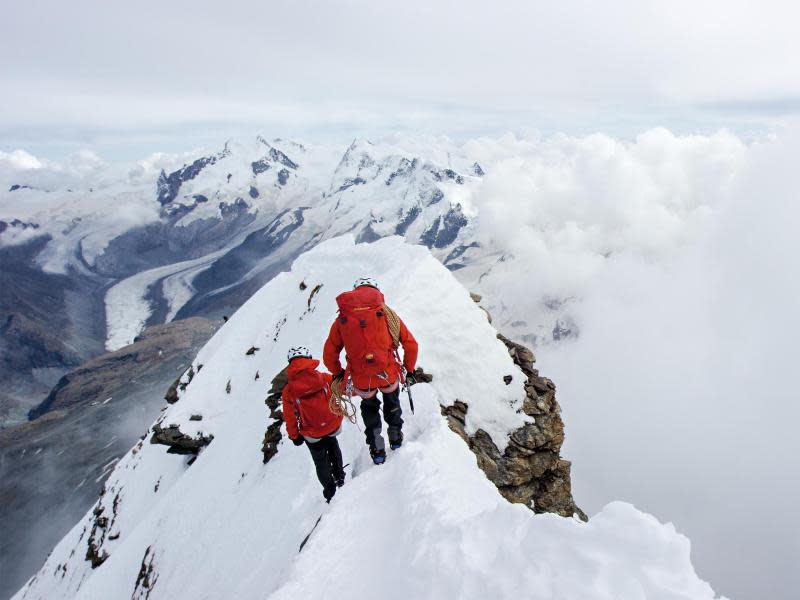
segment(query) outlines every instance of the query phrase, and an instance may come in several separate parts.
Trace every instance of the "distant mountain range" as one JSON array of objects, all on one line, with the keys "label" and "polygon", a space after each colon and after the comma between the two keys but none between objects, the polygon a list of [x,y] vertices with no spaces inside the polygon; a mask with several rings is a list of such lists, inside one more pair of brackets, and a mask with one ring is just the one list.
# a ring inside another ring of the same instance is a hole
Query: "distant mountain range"
[{"label": "distant mountain range", "polygon": [[501,241],[480,236],[480,213],[469,200],[480,188],[486,169],[462,148],[443,141],[374,144],[362,138],[347,147],[311,146],[279,139],[268,141],[261,136],[247,141],[229,141],[221,150],[203,155],[170,156],[158,155],[134,164],[73,172],[44,168],[4,172],[0,200],[0,424],[18,422],[41,401],[64,373],[106,350],[114,350],[130,343],[145,326],[198,315],[216,319],[230,313],[300,254],[329,238],[351,232],[359,242],[371,242],[394,234],[428,247],[468,288],[483,292],[495,318],[518,338],[534,343],[575,333],[561,299],[538,298],[539,313],[531,315],[505,305],[490,275],[495,264],[514,260]]}]

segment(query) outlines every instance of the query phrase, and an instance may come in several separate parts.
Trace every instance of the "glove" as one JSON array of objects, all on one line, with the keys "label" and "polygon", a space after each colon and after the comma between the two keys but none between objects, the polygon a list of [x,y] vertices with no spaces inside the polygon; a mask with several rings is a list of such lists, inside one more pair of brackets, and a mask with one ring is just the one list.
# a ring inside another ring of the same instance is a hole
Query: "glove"
[{"label": "glove", "polygon": [[416,377],[414,371],[407,371],[405,375],[405,379],[406,383],[407,386],[411,386],[417,383]]},{"label": "glove", "polygon": [[305,440],[302,436],[298,436],[297,438],[293,439],[292,438],[292,443],[296,446],[300,446],[304,444]]}]

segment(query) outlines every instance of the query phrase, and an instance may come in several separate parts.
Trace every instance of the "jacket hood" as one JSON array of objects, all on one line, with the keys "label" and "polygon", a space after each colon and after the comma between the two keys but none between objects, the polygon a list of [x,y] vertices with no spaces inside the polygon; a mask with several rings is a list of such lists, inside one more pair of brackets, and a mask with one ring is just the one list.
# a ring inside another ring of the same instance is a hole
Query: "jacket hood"
[{"label": "jacket hood", "polygon": [[290,378],[296,376],[301,372],[307,370],[316,370],[320,363],[319,360],[303,357],[299,357],[292,360],[287,368],[287,374]]}]

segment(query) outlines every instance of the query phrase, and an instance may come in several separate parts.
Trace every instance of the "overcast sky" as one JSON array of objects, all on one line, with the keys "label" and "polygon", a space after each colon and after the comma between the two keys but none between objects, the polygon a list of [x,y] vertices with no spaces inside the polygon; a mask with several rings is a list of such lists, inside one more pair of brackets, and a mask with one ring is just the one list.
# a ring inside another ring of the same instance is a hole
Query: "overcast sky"
[{"label": "overcast sky", "polygon": [[54,159],[87,146],[110,158],[133,158],[153,150],[182,150],[240,134],[299,135],[306,137],[346,137],[398,129],[459,136],[529,131],[581,133],[598,130],[625,137],[660,124],[681,132],[730,128],[745,135],[768,130],[784,117],[800,112],[800,10],[797,3],[773,1],[567,1],[561,2],[407,1],[402,3],[353,0],[329,2],[251,0],[114,3],[95,0],[15,2],[0,0],[0,150],[23,148]]}]

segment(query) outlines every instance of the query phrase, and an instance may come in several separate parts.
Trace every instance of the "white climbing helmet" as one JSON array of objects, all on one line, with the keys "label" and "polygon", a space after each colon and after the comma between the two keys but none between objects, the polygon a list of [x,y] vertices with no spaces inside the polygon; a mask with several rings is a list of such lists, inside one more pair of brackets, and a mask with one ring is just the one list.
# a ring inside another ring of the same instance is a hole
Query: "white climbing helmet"
[{"label": "white climbing helmet", "polygon": [[307,347],[301,346],[290,348],[287,353],[287,361],[290,362],[295,358],[302,357],[311,358],[311,352]]},{"label": "white climbing helmet", "polygon": [[379,288],[377,281],[370,277],[361,277],[354,282],[353,287],[355,289],[362,286],[367,286],[372,287],[376,289],[380,289]]}]

